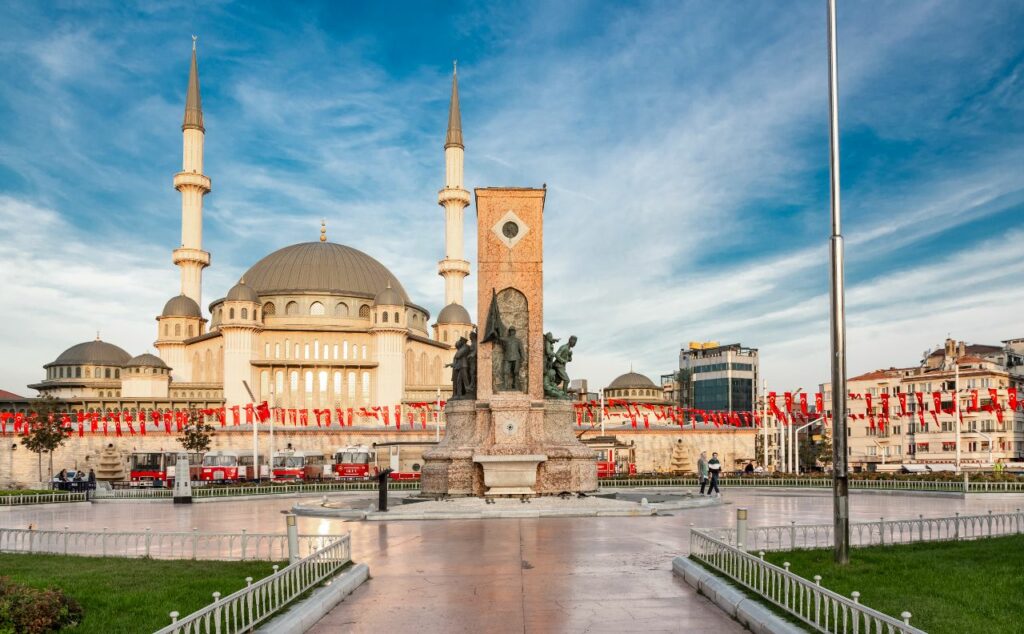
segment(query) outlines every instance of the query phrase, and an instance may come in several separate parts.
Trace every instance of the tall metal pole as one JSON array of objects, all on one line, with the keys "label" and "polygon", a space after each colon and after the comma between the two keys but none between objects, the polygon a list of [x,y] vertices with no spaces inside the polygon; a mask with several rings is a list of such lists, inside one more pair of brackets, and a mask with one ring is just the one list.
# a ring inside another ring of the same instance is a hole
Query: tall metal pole
[{"label": "tall metal pole", "polygon": [[955,377],[954,388],[954,405],[953,424],[955,432],[955,473],[960,473],[961,469],[961,433],[959,415],[959,365],[958,360],[954,358]]},{"label": "tall metal pole", "polygon": [[764,432],[763,451],[763,464],[764,472],[767,473],[769,466],[769,450],[768,446],[769,442],[769,435],[767,415],[767,407],[766,400],[767,396],[766,385],[766,380],[762,378],[761,409],[761,413],[762,427]]},{"label": "tall metal pole", "polygon": [[847,399],[845,306],[843,248],[843,239],[841,233],[840,180],[840,163],[838,109],[838,82],[836,24],[836,0],[827,0],[827,27],[829,74],[830,143],[831,207],[832,234],[831,239],[831,359],[833,438],[834,546],[834,559],[837,564],[849,564],[849,512],[847,450]]}]

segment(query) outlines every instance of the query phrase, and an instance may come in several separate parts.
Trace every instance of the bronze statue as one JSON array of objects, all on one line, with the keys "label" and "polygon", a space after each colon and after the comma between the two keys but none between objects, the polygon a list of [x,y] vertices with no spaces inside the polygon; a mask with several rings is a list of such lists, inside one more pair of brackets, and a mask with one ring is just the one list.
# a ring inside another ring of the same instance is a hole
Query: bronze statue
[{"label": "bronze statue", "polygon": [[560,389],[557,383],[557,378],[555,368],[548,368],[544,375],[543,380],[544,395],[548,398],[561,399],[569,398],[569,395]]},{"label": "bronze statue", "polygon": [[470,334],[470,351],[466,358],[468,379],[466,393],[467,398],[475,399],[477,390],[477,362],[478,344],[477,340],[478,336],[477,330],[474,328]]},{"label": "bronze statue", "polygon": [[468,357],[472,351],[465,337],[460,337],[455,345],[456,351],[452,362],[444,367],[452,367],[452,400],[456,400],[470,398],[469,393],[469,364]]},{"label": "bronze statue", "polygon": [[569,387],[570,379],[566,371],[566,364],[572,361],[572,350],[577,341],[577,337],[574,335],[569,338],[568,342],[560,347],[555,354],[552,364],[552,368],[555,372],[556,384],[563,392],[568,393]]},{"label": "bronze statue", "polygon": [[519,375],[519,370],[525,354],[522,342],[516,335],[515,327],[509,327],[503,337],[499,335],[498,341],[502,348],[503,356],[501,379],[501,389],[523,391]]},{"label": "bronze statue", "polygon": [[551,369],[555,354],[554,344],[560,340],[555,338],[551,332],[547,332],[544,336],[544,356],[545,364],[544,368],[546,376],[547,371]]}]

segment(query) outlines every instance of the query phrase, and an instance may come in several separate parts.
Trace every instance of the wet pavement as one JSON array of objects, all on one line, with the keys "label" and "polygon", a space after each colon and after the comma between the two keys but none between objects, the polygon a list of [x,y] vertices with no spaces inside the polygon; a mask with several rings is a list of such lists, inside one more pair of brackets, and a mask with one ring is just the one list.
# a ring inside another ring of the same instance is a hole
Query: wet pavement
[{"label": "wet pavement", "polygon": [[[671,574],[671,558],[688,551],[688,527],[731,525],[737,507],[748,507],[751,525],[831,522],[832,501],[828,491],[743,491],[725,491],[726,506],[678,511],[669,516],[376,522],[345,522],[333,519],[299,518],[300,533],[351,533],[353,558],[370,566],[371,578],[309,631],[316,633],[389,631],[440,632],[740,632],[741,627]],[[0,526],[25,528],[30,522],[39,528],[122,529],[182,530],[284,532],[284,514],[294,504],[319,497],[207,503],[175,506],[168,503],[107,503],[63,509],[52,507],[0,511]],[[978,495],[967,499],[857,493],[851,497],[852,521],[1003,511],[1024,507],[1024,496]]]}]

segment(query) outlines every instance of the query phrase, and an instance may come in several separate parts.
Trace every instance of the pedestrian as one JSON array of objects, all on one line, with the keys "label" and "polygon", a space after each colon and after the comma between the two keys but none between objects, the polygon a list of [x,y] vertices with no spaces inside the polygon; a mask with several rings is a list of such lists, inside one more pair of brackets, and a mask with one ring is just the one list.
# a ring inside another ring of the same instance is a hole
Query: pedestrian
[{"label": "pedestrian", "polygon": [[744,470],[745,474],[749,475],[754,473],[755,468],[752,462],[749,462],[746,466]]},{"label": "pedestrian", "polygon": [[96,478],[94,470],[90,468],[88,476],[88,489],[95,489],[96,483]]},{"label": "pedestrian", "polygon": [[713,452],[712,457],[708,462],[708,471],[710,475],[710,485],[708,489],[708,495],[712,496],[717,493],[717,497],[721,497],[718,483],[721,469],[721,464],[718,458],[717,452]]},{"label": "pedestrian", "polygon": [[708,465],[708,460],[706,455],[706,451],[701,451],[698,463],[698,475],[700,487],[700,495],[704,495],[705,487],[707,483],[709,470]]}]

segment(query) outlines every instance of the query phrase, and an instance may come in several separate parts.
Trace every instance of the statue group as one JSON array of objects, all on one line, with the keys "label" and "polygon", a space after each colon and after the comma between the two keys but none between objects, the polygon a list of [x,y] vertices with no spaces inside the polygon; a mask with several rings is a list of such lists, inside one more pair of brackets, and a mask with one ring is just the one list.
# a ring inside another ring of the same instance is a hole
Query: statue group
[{"label": "statue group", "polygon": [[556,350],[554,344],[560,341],[549,332],[544,334],[544,390],[545,396],[550,398],[565,399],[570,398],[569,391],[570,378],[565,366],[572,361],[573,349],[577,342],[576,335],[570,336],[568,341]]},{"label": "statue group", "polygon": [[455,345],[456,350],[452,362],[445,367],[452,367],[452,382],[453,390],[452,399],[476,399],[477,358],[477,332],[475,328],[470,334],[469,340],[461,336]]}]

